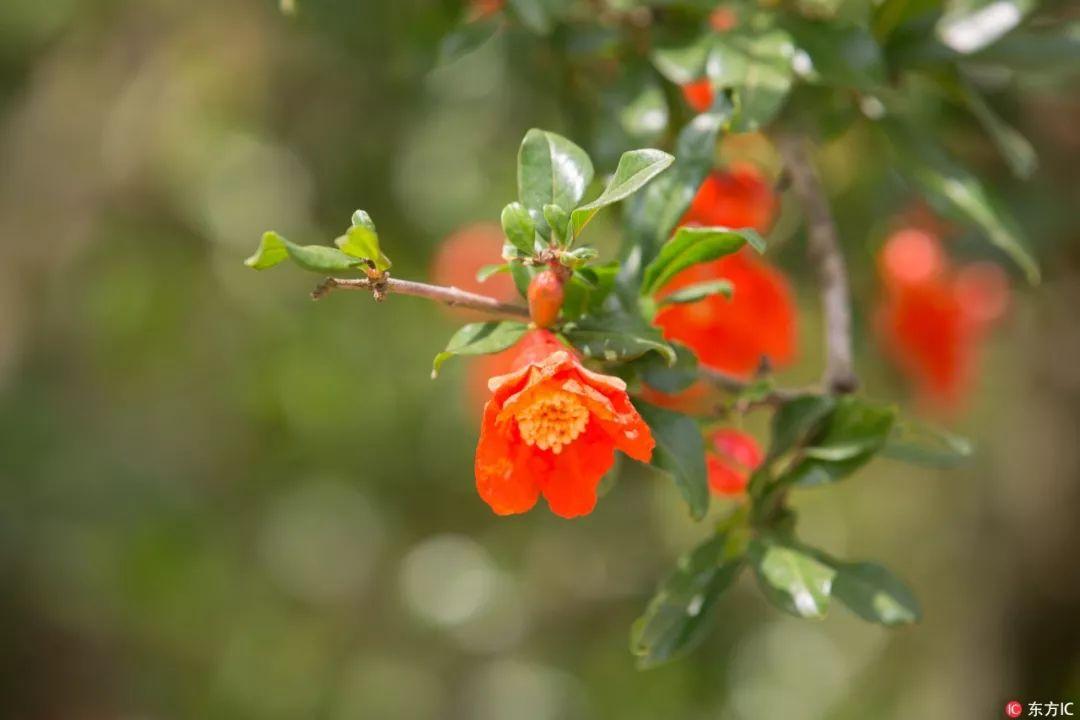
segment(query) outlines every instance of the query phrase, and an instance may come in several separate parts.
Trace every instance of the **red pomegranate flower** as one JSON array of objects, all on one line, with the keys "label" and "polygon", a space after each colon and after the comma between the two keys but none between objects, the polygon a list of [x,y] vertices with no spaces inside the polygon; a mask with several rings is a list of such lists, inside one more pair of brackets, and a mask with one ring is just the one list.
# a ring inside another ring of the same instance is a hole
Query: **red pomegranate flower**
[{"label": "red pomegranate flower", "polygon": [[879,268],[886,294],[877,316],[878,328],[885,350],[905,376],[913,382],[920,397],[936,409],[947,412],[958,410],[969,388],[977,366],[979,342],[990,325],[1004,314],[1008,304],[1008,282],[1000,268],[991,263],[981,262],[968,265],[954,272],[937,236],[925,231],[907,228],[890,235],[879,256]]},{"label": "red pomegranate flower", "polygon": [[753,436],[739,430],[724,428],[716,431],[711,435],[715,452],[708,452],[706,457],[709,487],[714,493],[720,495],[738,495],[745,491],[750,475],[764,462],[764,454]]},{"label": "red pomegranate flower", "polygon": [[650,429],[630,403],[623,380],[589,371],[583,367],[573,352],[546,330],[533,330],[520,341],[515,371],[489,380],[492,396],[485,406],[474,466],[478,493],[498,515],[521,514],[532,508],[542,493],[554,514],[567,518],[589,514],[596,504],[596,487],[613,462],[616,448],[643,463],[650,460],[654,443]]},{"label": "red pomegranate flower", "polygon": [[796,311],[793,295],[786,279],[781,273],[755,257],[746,249],[735,254],[688,268],[674,277],[659,293],[660,297],[685,287],[710,280],[727,279],[733,283],[736,292],[731,300],[715,294],[694,303],[669,305],[658,310],[654,320],[667,339],[683,343],[693,351],[703,365],[745,379],[752,378],[765,356],[774,367],[787,365],[794,359],[796,348]]},{"label": "red pomegranate flower", "polygon": [[725,171],[715,171],[706,177],[680,224],[686,225],[719,226],[731,228],[751,228],[765,234],[771,227],[778,210],[778,199],[773,189],[763,174],[756,166],[745,163],[734,163]]},{"label": "red pomegranate flower", "polygon": [[691,108],[700,113],[709,110],[713,103],[714,99],[714,93],[711,81],[707,76],[699,79],[683,85],[681,87],[684,97]]}]

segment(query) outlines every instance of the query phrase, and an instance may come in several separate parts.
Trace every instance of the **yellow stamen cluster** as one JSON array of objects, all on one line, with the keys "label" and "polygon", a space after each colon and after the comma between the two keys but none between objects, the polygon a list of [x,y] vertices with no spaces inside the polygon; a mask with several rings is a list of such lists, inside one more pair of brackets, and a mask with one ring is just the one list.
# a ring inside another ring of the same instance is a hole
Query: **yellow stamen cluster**
[{"label": "yellow stamen cluster", "polygon": [[544,450],[550,450],[556,455],[585,431],[590,413],[577,396],[560,390],[539,399],[515,413],[515,417],[521,437],[528,445]]}]

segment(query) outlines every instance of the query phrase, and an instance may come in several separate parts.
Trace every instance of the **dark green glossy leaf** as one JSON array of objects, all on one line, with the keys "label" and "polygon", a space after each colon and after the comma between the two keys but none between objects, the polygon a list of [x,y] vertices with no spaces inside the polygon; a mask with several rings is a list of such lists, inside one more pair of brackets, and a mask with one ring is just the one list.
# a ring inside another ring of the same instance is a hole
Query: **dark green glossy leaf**
[{"label": "dark green glossy leaf", "polygon": [[756,231],[750,228],[736,229],[688,226],[679,228],[673,238],[662,247],[656,259],[645,268],[641,290],[643,294],[656,292],[681,271],[696,264],[707,262],[734,253],[748,243],[760,252],[764,249],[764,241]]},{"label": "dark green glossy leaf", "polygon": [[462,327],[452,336],[445,349],[436,356],[433,361],[432,378],[436,377],[443,363],[448,359],[456,355],[476,355],[498,353],[511,347],[527,332],[527,324],[510,321],[492,321],[481,323],[471,323]]},{"label": "dark green glossy leaf", "polygon": [[530,265],[525,265],[520,262],[512,262],[510,265],[510,272],[516,288],[523,297],[526,297],[529,284],[535,275],[538,274],[541,268]]},{"label": "dark green glossy leaf", "polygon": [[808,395],[784,403],[773,415],[771,427],[771,440],[767,459],[771,461],[804,443],[818,432],[836,405],[835,397],[824,395]]},{"label": "dark green glossy leaf", "polygon": [[542,212],[545,222],[552,232],[553,238],[557,240],[562,247],[567,247],[570,243],[571,237],[569,231],[569,227],[570,217],[568,212],[560,206],[553,204],[543,205]]},{"label": "dark green glossy leaf", "polygon": [[743,566],[743,558],[740,552],[733,552],[728,534],[719,534],[679,559],[677,568],[662,583],[643,614],[633,625],[631,636],[631,649],[641,668],[651,668],[685,655],[701,642],[713,624],[716,602],[737,577]]},{"label": "dark green glossy leaf", "polygon": [[719,293],[729,300],[733,298],[735,289],[733,284],[729,281],[721,279],[694,284],[681,289],[665,296],[659,300],[658,305],[685,304],[696,302]]},{"label": "dark green glossy leaf", "polygon": [[1037,284],[1040,278],[1039,267],[1021,240],[1014,221],[993,201],[979,180],[969,172],[957,164],[938,147],[931,144],[924,134],[889,123],[890,137],[896,146],[896,156],[902,166],[931,201],[954,216],[966,220],[982,229],[990,241],[1011,257],[1024,272],[1030,283]]},{"label": "dark green glossy leaf", "polygon": [[643,381],[650,387],[661,392],[671,394],[683,391],[699,379],[698,365],[696,356],[686,347],[677,343],[670,343],[676,352],[677,360],[674,365],[669,365],[658,354],[648,354],[633,362],[633,366]]},{"label": "dark green glossy leaf", "polygon": [[768,600],[779,608],[797,617],[819,619],[824,617],[827,612],[836,571],[806,550],[792,543],[787,543],[775,537],[764,537],[751,541],[749,554],[754,567],[759,586]]},{"label": "dark green glossy leaf", "polygon": [[265,269],[278,264],[288,258],[302,268],[313,272],[326,273],[353,271],[362,266],[366,265],[365,261],[328,246],[299,246],[287,240],[275,232],[270,231],[263,234],[258,248],[254,254],[245,260],[245,265],[257,270]]},{"label": "dark green glossy leaf", "polygon": [[653,453],[651,465],[672,478],[688,506],[692,519],[699,520],[707,513],[709,503],[709,493],[706,474],[704,441],[699,426],[691,417],[644,403],[636,400],[635,405],[650,427],[656,444]]},{"label": "dark green glossy leaf", "polygon": [[660,150],[644,149],[626,152],[622,155],[615,173],[605,189],[598,198],[574,210],[572,214],[573,232],[576,237],[600,209],[623,200],[639,190],[647,183],[672,164],[674,157]]},{"label": "dark green glossy leaf", "polygon": [[504,207],[501,216],[501,222],[504,233],[511,245],[527,257],[535,253],[535,235],[536,229],[534,221],[524,206],[517,202],[512,202]]},{"label": "dark green glossy leaf", "polygon": [[946,46],[961,54],[974,53],[988,46],[1016,27],[1035,5],[1034,0],[952,0],[947,5],[946,11],[938,21],[935,29],[938,37]]},{"label": "dark green glossy leaf", "polygon": [[575,320],[586,314],[599,314],[604,301],[609,295],[614,287],[615,279],[618,269],[618,263],[608,263],[578,269],[574,271],[569,282],[565,286],[565,297],[563,307],[563,317],[567,320]]},{"label": "dark green glossy leaf", "polygon": [[803,457],[790,468],[780,480],[780,484],[811,486],[838,481],[850,475],[869,461],[885,444],[891,431],[895,417],[893,408],[874,404],[859,398],[849,396],[837,400],[835,409],[830,413],[821,430],[803,450]]},{"label": "dark green glossy leaf", "polygon": [[836,572],[831,594],[864,620],[888,626],[904,625],[918,622],[921,618],[921,610],[917,600],[909,588],[880,564],[864,563],[840,563],[835,565]]},{"label": "dark green glossy leaf", "polygon": [[675,364],[677,360],[675,350],[665,342],[657,329],[631,316],[620,314],[609,314],[587,317],[564,327],[564,335],[578,350],[588,357],[611,362],[627,362],[650,352],[657,352],[670,364]]},{"label": "dark green glossy leaf", "polygon": [[592,163],[585,151],[567,139],[557,134],[533,128],[526,135],[519,150],[518,167],[519,198],[542,233],[548,227],[543,215],[543,208],[547,205],[557,205],[567,210],[577,207],[593,177]]}]

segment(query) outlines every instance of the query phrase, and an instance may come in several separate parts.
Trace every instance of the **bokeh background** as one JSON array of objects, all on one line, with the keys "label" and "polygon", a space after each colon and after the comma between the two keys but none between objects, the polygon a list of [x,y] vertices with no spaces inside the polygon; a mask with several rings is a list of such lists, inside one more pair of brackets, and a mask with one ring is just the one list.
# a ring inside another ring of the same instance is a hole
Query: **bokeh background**
[{"label": "bokeh background", "polygon": [[[393,297],[380,307],[363,295],[340,293],[314,305],[306,296],[316,278],[289,267],[260,275],[241,265],[266,228],[310,244],[337,236],[358,206],[372,213],[399,277],[427,277],[440,240],[467,223],[493,219],[515,193],[515,151],[526,128],[539,125],[575,136],[558,65],[538,42],[502,36],[458,63],[433,70],[436,43],[452,24],[452,6],[424,0],[299,2],[294,15],[260,0],[5,0],[0,5],[0,702],[0,716],[23,719],[320,718],[334,719],[975,718],[1000,717],[1005,701],[1080,699],[1080,321],[1080,257],[1076,219],[1080,100],[1060,75],[1015,86],[999,108],[1034,141],[1043,164],[1030,183],[1014,181],[976,127],[943,109],[939,134],[967,157],[1020,217],[1047,277],[1037,289],[1015,280],[1009,315],[984,346],[975,391],[947,423],[977,443],[971,462],[940,472],[881,459],[849,483],[794,498],[807,539],[842,557],[879,559],[911,583],[924,604],[924,623],[898,632],[867,625],[838,608],[824,623],[798,622],[766,606],[748,577],[723,602],[718,630],[694,656],[657,670],[638,672],[627,649],[629,626],[677,555],[701,537],[670,486],[644,471],[630,471],[588,518],[566,522],[541,509],[523,517],[497,519],[473,492],[471,464],[478,416],[463,387],[468,365],[454,360],[437,382],[429,379],[430,359],[461,320],[418,299]],[[869,331],[878,288],[873,262],[892,215],[911,201],[879,179],[889,171],[856,130],[831,141],[821,156],[855,278],[859,363],[869,393],[921,412]],[[807,382],[818,374],[820,322],[794,213],[779,222],[770,258],[789,270],[800,296],[800,363],[785,379]],[[615,236],[615,212],[597,234],[602,247]],[[956,253],[987,254],[981,243],[960,239]]]}]

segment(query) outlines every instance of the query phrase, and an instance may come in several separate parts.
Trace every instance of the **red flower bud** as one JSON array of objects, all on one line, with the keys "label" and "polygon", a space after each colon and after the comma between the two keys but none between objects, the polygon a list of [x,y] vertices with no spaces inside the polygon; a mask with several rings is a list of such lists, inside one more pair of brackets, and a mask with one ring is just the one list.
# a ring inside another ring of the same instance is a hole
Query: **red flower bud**
[{"label": "red flower bud", "polygon": [[530,316],[538,328],[547,328],[554,324],[564,301],[563,279],[553,270],[549,269],[543,271],[533,278],[527,292]]}]

